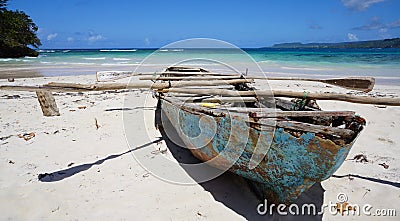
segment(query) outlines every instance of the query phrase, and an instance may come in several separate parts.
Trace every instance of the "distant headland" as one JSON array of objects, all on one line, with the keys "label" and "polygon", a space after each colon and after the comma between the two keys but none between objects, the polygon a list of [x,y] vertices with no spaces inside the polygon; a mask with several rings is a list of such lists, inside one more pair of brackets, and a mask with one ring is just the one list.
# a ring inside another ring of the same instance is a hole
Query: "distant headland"
[{"label": "distant headland", "polygon": [[310,43],[304,44],[299,42],[287,43],[275,44],[271,47],[269,48],[299,48],[303,49],[307,48],[314,49],[322,48],[335,49],[364,48],[368,49],[373,48],[400,48],[400,38],[393,38],[391,39],[378,40],[364,41],[351,42],[331,43]]}]

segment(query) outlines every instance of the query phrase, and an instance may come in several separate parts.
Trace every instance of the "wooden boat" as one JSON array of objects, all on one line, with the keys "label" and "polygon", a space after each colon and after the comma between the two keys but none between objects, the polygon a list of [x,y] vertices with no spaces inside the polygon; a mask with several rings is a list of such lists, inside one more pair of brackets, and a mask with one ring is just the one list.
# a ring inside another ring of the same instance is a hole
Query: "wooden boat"
[{"label": "wooden boat", "polygon": [[[275,203],[291,203],[303,192],[316,183],[331,177],[344,161],[366,121],[351,111],[323,111],[317,106],[315,101],[306,99],[290,100],[279,98],[263,99],[259,96],[233,97],[225,97],[210,93],[204,93],[200,91],[213,91],[209,86],[208,90],[201,88],[198,93],[193,93],[197,89],[186,90],[189,95],[185,95],[185,90],[181,89],[180,93],[171,93],[175,90],[158,90],[157,96],[162,115],[167,117],[184,143],[190,150],[195,157],[217,168],[224,169],[228,166],[230,171],[248,179],[260,197]],[[179,80],[183,80],[190,76],[191,80],[206,76],[210,76],[206,70],[201,69],[178,67],[170,67],[160,77]],[[243,92],[257,91],[248,83],[235,83],[224,87],[224,90]]]}]

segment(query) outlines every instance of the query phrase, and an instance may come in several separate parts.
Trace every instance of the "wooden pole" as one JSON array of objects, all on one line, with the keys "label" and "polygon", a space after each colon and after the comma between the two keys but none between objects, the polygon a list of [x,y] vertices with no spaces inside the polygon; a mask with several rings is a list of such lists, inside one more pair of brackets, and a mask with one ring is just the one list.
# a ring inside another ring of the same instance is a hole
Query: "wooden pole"
[{"label": "wooden pole", "polygon": [[203,75],[208,76],[242,76],[239,74],[225,74],[209,72],[204,72],[196,71],[198,72],[184,71],[173,71],[153,72],[154,73],[148,72],[141,73],[136,73],[132,71],[100,71],[96,73],[96,80],[100,82],[103,81],[110,81],[129,77],[138,76],[154,76],[167,75],[188,76],[199,76]]},{"label": "wooden pole", "polygon": [[158,83],[146,83],[124,84],[119,83],[107,84],[84,84],[62,83],[50,83],[46,85],[40,86],[0,86],[0,90],[29,91],[44,91],[71,92],[98,91],[143,88],[156,89],[160,92],[165,93],[178,93],[204,95],[216,95],[232,97],[245,96],[257,96],[258,98],[275,96],[276,97],[281,97],[302,98],[322,100],[336,100],[357,103],[394,106],[400,106],[400,98],[379,98],[363,96],[357,96],[345,94],[331,93],[309,93],[277,90],[273,91],[238,91],[223,89],[201,89],[179,88],[177,87],[196,86],[209,86],[224,85],[242,83],[247,83],[251,80],[241,79],[236,80],[227,80],[216,83],[216,81],[194,82]]},{"label": "wooden pole", "polygon": [[54,98],[51,92],[45,91],[36,91],[36,94],[42,110],[44,116],[60,116],[59,110],[56,103]]},{"label": "wooden pole", "polygon": [[150,82],[130,83],[119,83],[97,84],[87,84],[65,83],[50,82],[50,83],[40,86],[7,86],[9,85],[0,86],[0,90],[28,91],[42,91],[67,92],[74,92],[97,91],[117,90],[130,89],[156,89],[175,88],[195,86],[213,86],[230,85],[244,83],[250,83],[254,80],[244,79],[235,79],[233,80],[205,81],[196,81],[168,82],[154,83]]},{"label": "wooden pole", "polygon": [[350,102],[354,103],[373,104],[377,105],[400,106],[400,98],[379,98],[363,96],[357,96],[345,94],[331,93],[310,93],[287,91],[280,90],[268,91],[237,91],[222,89],[197,89],[175,88],[170,88],[168,89],[159,90],[159,92],[168,93],[184,93],[188,94],[211,95],[232,96],[247,96],[268,97],[282,97],[301,98],[323,100],[334,100]]}]

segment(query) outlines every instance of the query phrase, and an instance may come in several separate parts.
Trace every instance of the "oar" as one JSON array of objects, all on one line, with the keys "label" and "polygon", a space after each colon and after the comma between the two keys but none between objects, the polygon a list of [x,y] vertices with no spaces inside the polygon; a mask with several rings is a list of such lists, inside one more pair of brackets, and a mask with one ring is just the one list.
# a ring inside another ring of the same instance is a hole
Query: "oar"
[{"label": "oar", "polygon": [[[302,81],[306,81],[321,82],[327,84],[336,86],[348,89],[361,91],[366,92],[368,92],[372,90],[375,84],[375,79],[372,77],[346,77],[346,78],[324,79],[302,78],[266,78],[269,80],[283,80]],[[266,79],[264,78],[255,78],[258,79]]]},{"label": "oar", "polygon": [[[243,76],[243,78],[249,79],[270,80],[279,80],[302,81],[306,81],[321,82],[327,84],[336,86],[348,89],[361,91],[368,92],[373,89],[376,80],[372,77],[352,77],[329,79],[324,79],[302,78],[295,78],[265,77]],[[192,76],[184,77],[166,77],[162,76],[154,77],[151,76],[147,77],[142,77],[138,79],[143,80],[169,80],[167,81],[189,80],[193,81],[196,80],[221,80],[236,79],[241,78],[241,76],[212,76],[196,77]]]},{"label": "oar", "polygon": [[[187,72],[173,71],[169,71],[165,72],[157,73],[157,75],[164,74],[174,74],[179,76],[167,77],[169,76],[154,76],[154,73],[135,73],[131,71],[101,71],[96,73],[97,81],[107,81],[119,79],[132,76],[137,76],[150,75],[149,77],[141,79],[158,80],[186,80],[184,79],[193,80],[213,80],[214,77],[216,80],[241,78],[241,75],[221,74],[209,72],[190,72],[189,74],[195,76],[183,76],[188,74]],[[368,92],[372,90],[375,84],[375,79],[372,77],[352,77],[329,79],[302,78],[284,77],[269,77],[247,76],[242,77],[249,79],[272,80],[279,80],[302,81],[306,81],[321,82],[327,84],[336,86],[348,89],[361,91]],[[204,79],[200,76],[195,75],[208,75],[203,77]]]}]

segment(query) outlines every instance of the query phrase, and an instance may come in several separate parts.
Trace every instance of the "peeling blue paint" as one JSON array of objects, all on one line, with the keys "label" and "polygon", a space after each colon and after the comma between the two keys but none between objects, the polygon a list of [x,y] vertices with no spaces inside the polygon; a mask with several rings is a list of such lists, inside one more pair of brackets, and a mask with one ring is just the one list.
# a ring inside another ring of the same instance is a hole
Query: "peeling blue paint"
[{"label": "peeling blue paint", "polygon": [[[350,150],[353,143],[339,146],[329,140],[325,140],[312,133],[304,133],[298,138],[278,127],[274,132],[258,130],[249,126],[241,116],[232,114],[222,117],[215,117],[203,114],[184,111],[166,101],[162,101],[162,108],[187,146],[196,147],[205,146],[200,149],[190,149],[195,156],[201,156],[201,160],[208,161],[219,155],[233,164],[231,171],[252,181],[264,197],[268,197],[271,202],[284,203],[291,203],[304,191],[314,184],[330,177],[340,167]],[[271,144],[260,164],[253,169],[249,169],[249,162],[254,151],[254,146],[258,144]],[[216,131],[211,131],[207,124],[202,126],[198,122],[202,116],[204,122],[216,122]],[[203,139],[211,140],[204,146],[204,140],[191,138],[199,136],[200,133]]]}]

